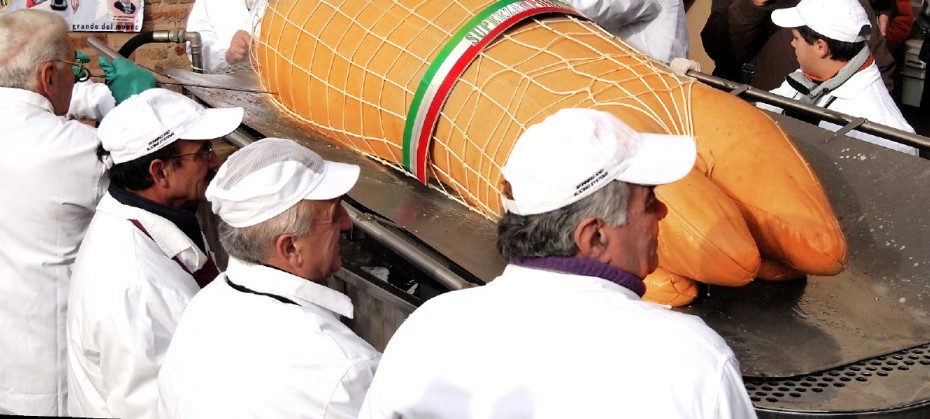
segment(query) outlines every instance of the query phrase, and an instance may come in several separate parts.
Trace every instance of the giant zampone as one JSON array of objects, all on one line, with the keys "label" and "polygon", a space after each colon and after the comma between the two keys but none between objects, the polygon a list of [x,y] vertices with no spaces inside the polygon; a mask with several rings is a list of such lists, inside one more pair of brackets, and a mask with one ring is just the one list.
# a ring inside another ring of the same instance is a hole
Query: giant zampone
[{"label": "giant zampone", "polygon": [[254,37],[254,60],[264,89],[277,92],[274,105],[299,123],[337,143],[404,170],[492,219],[502,210],[499,196],[500,170],[520,132],[564,107],[594,108],[612,113],[638,131],[691,135],[696,141],[699,156],[692,172],[684,180],[655,189],[670,213],[660,224],[659,269],[647,278],[647,299],[674,305],[688,304],[696,295],[696,282],[736,287],[757,279],[784,279],[806,274],[834,275],[844,270],[846,242],[819,180],[781,129],[767,115],[742,100],[671,72],[666,66],[639,53],[557,0],[466,0],[270,1]]}]

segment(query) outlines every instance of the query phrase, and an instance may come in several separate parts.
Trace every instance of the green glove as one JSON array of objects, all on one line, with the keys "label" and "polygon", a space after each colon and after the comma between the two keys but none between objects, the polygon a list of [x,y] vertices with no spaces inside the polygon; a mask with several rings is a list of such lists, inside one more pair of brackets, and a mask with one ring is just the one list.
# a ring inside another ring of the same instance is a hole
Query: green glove
[{"label": "green glove", "polygon": [[85,64],[90,62],[90,57],[86,54],[80,51],[75,51],[76,61],[78,61]]},{"label": "green glove", "polygon": [[102,56],[98,58],[98,63],[100,67],[104,72],[106,83],[118,104],[126,99],[147,89],[155,87],[156,79],[153,73],[137,65],[133,62],[125,58],[120,57],[115,59],[112,63]]}]

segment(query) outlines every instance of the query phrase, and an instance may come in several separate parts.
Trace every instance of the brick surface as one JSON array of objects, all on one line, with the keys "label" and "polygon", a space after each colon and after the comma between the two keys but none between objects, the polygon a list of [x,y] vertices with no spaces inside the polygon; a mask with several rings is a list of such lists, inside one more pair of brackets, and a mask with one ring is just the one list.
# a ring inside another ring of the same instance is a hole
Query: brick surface
[{"label": "brick surface", "polygon": [[[143,31],[183,29],[194,0],[144,0]],[[172,68],[179,68],[190,70],[190,63],[183,44],[159,43],[154,43],[140,46],[130,58],[140,65],[154,71],[157,75],[164,74],[165,70]],[[71,36],[76,48],[90,55],[92,59],[90,67],[93,74],[102,74],[97,63],[98,52],[87,44],[87,38],[93,37],[104,41],[113,50],[118,50],[137,33],[79,32],[72,32]],[[103,81],[99,78],[94,79],[98,81]],[[165,79],[162,75],[158,79]]]}]

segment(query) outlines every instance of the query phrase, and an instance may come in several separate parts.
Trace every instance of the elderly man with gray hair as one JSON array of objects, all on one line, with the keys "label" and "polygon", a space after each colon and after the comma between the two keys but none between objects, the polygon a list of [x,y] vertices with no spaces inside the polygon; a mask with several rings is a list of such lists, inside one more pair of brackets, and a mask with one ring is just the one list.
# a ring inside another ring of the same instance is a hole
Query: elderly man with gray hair
[{"label": "elderly man with gray hair", "polygon": [[4,151],[0,156],[0,190],[5,198],[0,210],[0,292],[0,343],[0,405],[18,414],[61,415],[65,413],[66,386],[65,357],[66,341],[64,324],[70,275],[77,251],[98,201],[107,188],[106,167],[96,158],[97,140],[94,128],[62,117],[68,112],[75,79],[69,62],[75,60],[75,51],[69,38],[65,21],[54,13],[22,10],[0,16],[0,120],[5,133]]},{"label": "elderly man with gray hair", "polygon": [[339,235],[352,224],[340,198],[353,187],[359,175],[359,166],[322,160],[320,156],[288,139],[266,138],[236,151],[220,168],[206,193],[214,211],[220,218],[220,241],[230,258],[227,270],[191,300],[175,333],[159,375],[159,417],[164,418],[224,417],[355,418],[381,355],[340,321],[339,316],[353,317],[353,305],[347,296],[320,284],[341,267]]},{"label": "elderly man with gray hair", "polygon": [[588,109],[563,109],[530,128],[518,139],[503,170],[502,196],[506,212],[498,224],[498,250],[509,263],[502,275],[485,286],[450,292],[427,301],[406,320],[389,342],[360,414],[360,418],[491,418],[514,417],[555,418],[750,418],[756,416],[741,379],[737,359],[721,337],[698,319],[640,299],[646,289],[642,278],[657,268],[658,223],[668,211],[654,193],[654,186],[676,181],[691,171],[697,150],[691,137],[638,133],[609,113]]},{"label": "elderly man with gray hair", "polygon": [[[98,202],[107,188],[106,168],[96,155],[98,144],[95,129],[65,116],[98,117],[115,103],[107,86],[97,83],[76,83],[88,74],[68,35],[68,24],[58,14],[39,10],[16,10],[0,16],[0,124],[4,131],[4,149],[0,156],[0,193],[5,197],[0,209],[0,309],[0,375],[0,406],[19,414],[38,415],[61,415],[65,413],[67,386],[65,368],[66,332],[64,327],[71,271],[78,249]],[[154,77],[148,72],[150,85],[154,85]],[[86,89],[76,89],[77,85],[87,85]]]}]

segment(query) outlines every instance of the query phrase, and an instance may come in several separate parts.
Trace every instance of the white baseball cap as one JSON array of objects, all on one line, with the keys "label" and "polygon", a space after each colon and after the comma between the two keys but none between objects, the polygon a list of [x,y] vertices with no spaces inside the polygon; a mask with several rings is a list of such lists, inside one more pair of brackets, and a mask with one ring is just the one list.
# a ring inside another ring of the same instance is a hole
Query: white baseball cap
[{"label": "white baseball cap", "polygon": [[839,41],[853,43],[869,39],[871,24],[865,11],[857,0],[801,0],[796,7],[773,10],[771,17],[772,21],[779,26],[787,28],[794,28],[802,26],[807,26],[816,32],[828,38]]},{"label": "white baseball cap", "polygon": [[309,149],[290,140],[278,138],[266,138],[255,142],[235,152],[221,165],[206,191],[206,199],[211,202],[213,212],[229,225],[239,228],[255,225],[268,220],[290,208],[302,200],[327,200],[343,196],[354,186],[359,176],[360,168],[356,165],[327,161]]},{"label": "white baseball cap", "polygon": [[685,176],[693,167],[696,157],[696,147],[692,136],[648,134],[637,132],[610,113],[591,109],[562,109],[539,123],[528,128],[517,141],[501,173],[510,186],[510,197],[505,191],[502,198],[505,211],[520,215],[540,214],[567,206],[595,192],[614,180],[641,185],[658,185],[673,182]]},{"label": "white baseball cap", "polygon": [[104,116],[97,130],[97,134],[104,149],[108,151],[114,164],[131,161],[155,152],[179,139],[190,140],[210,140],[225,136],[237,128],[243,120],[244,111],[241,107],[227,108],[206,108],[186,96],[167,89],[151,88],[129,98],[121,103]]}]

